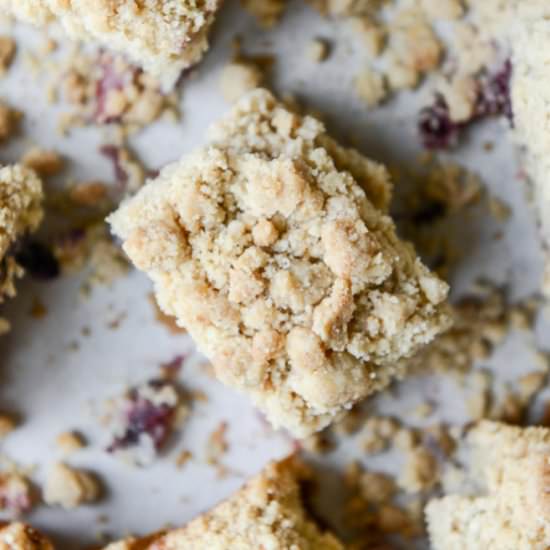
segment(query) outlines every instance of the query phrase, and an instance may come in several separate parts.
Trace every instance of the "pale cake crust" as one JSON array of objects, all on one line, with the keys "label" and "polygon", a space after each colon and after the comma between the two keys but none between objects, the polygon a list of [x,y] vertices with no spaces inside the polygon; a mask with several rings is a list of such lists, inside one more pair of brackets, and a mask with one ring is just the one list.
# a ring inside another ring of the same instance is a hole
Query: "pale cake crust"
[{"label": "pale cake crust", "polygon": [[154,280],[159,306],[186,328],[209,359],[221,381],[247,393],[276,427],[284,426],[300,438],[322,428],[362,398],[385,387],[394,376],[402,374],[395,363],[434,338],[449,322],[444,304],[448,288],[418,260],[412,247],[398,240],[392,220],[372,203],[385,209],[389,195],[387,174],[384,168],[337,144],[326,135],[323,125],[312,117],[301,117],[285,108],[266,90],[256,90],[239,102],[225,119],[212,129],[210,145],[171,165],[110,218],[114,233],[123,239],[123,247],[134,263]]},{"label": "pale cake crust", "polygon": [[[11,247],[21,238],[27,234],[36,230],[42,219],[43,214],[41,204],[43,195],[41,182],[34,171],[19,165],[0,167],[0,306],[6,298],[15,296],[15,279],[22,275],[22,270],[10,253]],[[8,322],[0,317],[0,334],[7,331],[9,327]]]},{"label": "pale cake crust", "polygon": [[110,49],[124,54],[132,61],[160,80],[165,88],[172,87],[183,70],[197,62],[208,48],[207,36],[221,0],[147,0],[140,2],[129,2],[125,0],[32,0],[0,0],[0,11],[37,25],[58,21],[72,38],[84,41],[92,41]]},{"label": "pale cake crust", "polygon": [[540,427],[520,428],[484,420],[468,434],[471,447],[470,467],[468,473],[478,490],[475,496],[451,495],[430,501],[426,509],[429,532],[433,550],[547,550],[550,546],[550,429]]}]

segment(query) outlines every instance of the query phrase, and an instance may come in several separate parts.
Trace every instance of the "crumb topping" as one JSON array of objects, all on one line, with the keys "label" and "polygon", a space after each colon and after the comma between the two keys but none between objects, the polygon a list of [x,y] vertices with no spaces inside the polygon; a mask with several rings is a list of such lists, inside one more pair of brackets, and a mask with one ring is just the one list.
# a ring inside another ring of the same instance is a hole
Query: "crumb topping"
[{"label": "crumb topping", "polygon": [[149,185],[110,218],[113,229],[124,240],[124,249],[137,266],[154,278],[159,305],[186,327],[212,361],[220,380],[248,392],[276,426],[284,426],[302,436],[324,427],[338,414],[363,397],[385,386],[397,373],[394,361],[413,352],[448,326],[444,303],[448,288],[418,261],[411,246],[397,240],[392,220],[383,212],[389,195],[386,170],[353,151],[342,148],[326,135],[321,124],[311,117],[302,118],[280,105],[268,92],[259,90],[245,97],[224,120],[211,130],[211,145],[164,169],[153,185]]}]

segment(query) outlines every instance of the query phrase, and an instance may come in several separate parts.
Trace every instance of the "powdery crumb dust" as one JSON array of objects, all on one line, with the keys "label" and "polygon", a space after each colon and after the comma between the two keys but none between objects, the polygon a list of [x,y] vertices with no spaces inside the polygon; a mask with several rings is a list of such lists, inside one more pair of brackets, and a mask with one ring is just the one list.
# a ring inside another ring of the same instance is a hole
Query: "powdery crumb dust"
[{"label": "powdery crumb dust", "polygon": [[44,501],[51,506],[60,506],[65,509],[73,509],[85,503],[91,503],[97,501],[100,495],[101,489],[98,478],[93,474],[67,465],[62,463],[57,463],[50,470],[47,477],[44,488]]},{"label": "powdery crumb dust", "polygon": [[175,83],[182,70],[197,62],[208,48],[207,35],[219,6],[218,0],[206,0],[200,3],[175,0],[154,0],[142,6],[132,3],[114,3],[109,0],[97,0],[92,5],[86,0],[63,2],[53,0],[0,0],[0,7],[3,13],[13,15],[23,20],[42,26],[57,21],[70,36],[80,41],[92,42],[122,53],[156,77],[160,78],[167,88]]},{"label": "powdery crumb dust", "polygon": [[444,305],[448,287],[427,270],[416,257],[411,246],[397,240],[391,219],[385,214],[390,188],[386,170],[353,150],[341,148],[325,132],[321,123],[311,117],[301,117],[277,102],[269,92],[260,89],[246,96],[211,132],[211,144],[163,170],[158,178],[109,218],[115,233],[124,240],[124,249],[137,266],[154,278],[159,305],[167,314],[175,315],[210,359],[220,380],[247,392],[275,426],[283,426],[303,437],[325,426],[360,399],[385,387],[398,372],[395,361],[416,351],[449,325]]},{"label": "powdery crumb dust", "polygon": [[[489,548],[512,548],[520,550],[546,550],[550,544],[550,512],[548,492],[548,459],[550,455],[550,430],[538,427],[526,428],[517,428],[494,422],[483,421],[472,429],[468,437],[470,452],[467,474],[474,483],[475,491],[473,495],[454,494],[431,500],[426,509],[426,514],[431,542],[434,550],[479,550]],[[463,483],[462,488],[472,485]]]}]

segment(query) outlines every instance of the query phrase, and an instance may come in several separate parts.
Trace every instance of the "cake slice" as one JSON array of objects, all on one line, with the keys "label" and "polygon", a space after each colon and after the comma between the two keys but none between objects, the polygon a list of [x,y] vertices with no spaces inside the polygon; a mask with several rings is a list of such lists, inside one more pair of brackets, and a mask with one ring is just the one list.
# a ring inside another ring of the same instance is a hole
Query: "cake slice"
[{"label": "cake slice", "polygon": [[198,62],[208,47],[208,34],[221,0],[149,0],[138,2],[123,0],[9,0],[0,0],[0,11],[37,25],[59,22],[64,29],[73,39],[93,42],[117,52],[123,53],[133,62],[161,81],[165,88],[172,87],[184,69]]},{"label": "cake slice", "polygon": [[308,514],[302,486],[307,482],[310,476],[307,468],[293,458],[289,458],[280,462],[271,463],[258,475],[250,480],[240,491],[205,514],[200,516],[184,527],[144,539],[132,539],[110,545],[104,550],[192,550],[210,549],[215,550],[235,549],[244,550],[270,549],[291,550],[343,550],[344,546],[330,533],[322,530]]},{"label": "cake slice", "polygon": [[297,115],[264,90],[256,90],[244,97],[222,121],[212,128],[209,144],[171,165],[110,217],[112,227],[132,261],[153,279],[159,306],[186,328],[209,359],[221,381],[248,394],[276,428],[284,427],[300,438],[321,429],[362,398],[387,386],[392,378],[402,373],[398,361],[416,351],[450,324],[445,303],[448,288],[417,259],[412,246],[397,239],[394,225],[386,212],[391,190],[385,168],[334,142],[317,119]]},{"label": "cake slice", "polygon": [[[18,264],[14,256],[19,241],[30,232],[36,230],[42,218],[42,184],[36,174],[31,170],[19,165],[0,167],[0,306],[6,299],[15,295],[15,279],[21,276],[23,270]],[[0,334],[7,332],[10,324],[0,316]]]},{"label": "cake slice", "polygon": [[426,515],[433,550],[547,550],[550,546],[550,429],[540,427],[520,428],[484,420],[469,433],[468,441],[471,448],[468,474],[475,489],[474,496],[452,495],[432,500],[426,508]]}]

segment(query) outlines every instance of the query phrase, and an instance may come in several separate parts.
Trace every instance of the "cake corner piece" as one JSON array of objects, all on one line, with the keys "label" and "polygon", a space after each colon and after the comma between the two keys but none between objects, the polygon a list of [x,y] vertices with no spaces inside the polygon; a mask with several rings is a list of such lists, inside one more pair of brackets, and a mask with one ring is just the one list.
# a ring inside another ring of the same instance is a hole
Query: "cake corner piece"
[{"label": "cake corner piece", "polygon": [[275,427],[284,427],[300,438],[323,428],[364,397],[387,386],[390,381],[403,373],[399,360],[410,355],[448,327],[450,321],[445,304],[448,287],[423,265],[410,245],[399,240],[386,210],[391,192],[387,171],[380,165],[336,143],[317,119],[293,112],[264,89],[248,93],[210,132],[210,143],[164,169],[158,176],[109,218],[113,229],[133,263],[153,279],[159,306],[186,328],[212,363],[221,381],[248,394]]}]

